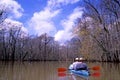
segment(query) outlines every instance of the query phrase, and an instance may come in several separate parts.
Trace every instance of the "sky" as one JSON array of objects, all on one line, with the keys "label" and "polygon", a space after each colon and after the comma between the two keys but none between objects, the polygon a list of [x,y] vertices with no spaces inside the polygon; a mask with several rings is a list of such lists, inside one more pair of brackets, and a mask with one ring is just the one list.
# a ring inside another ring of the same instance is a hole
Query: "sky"
[{"label": "sky", "polygon": [[82,16],[84,8],[80,7],[80,0],[0,0],[0,5],[4,6],[0,8],[1,9],[7,9],[9,14],[8,16],[5,20],[5,22],[10,22],[14,24],[22,26],[22,30],[32,35],[40,35],[44,33],[48,33],[47,34],[54,37],[56,41],[63,42],[67,41],[65,40],[69,40],[73,37],[72,32],[73,27],[76,25],[76,20]]}]

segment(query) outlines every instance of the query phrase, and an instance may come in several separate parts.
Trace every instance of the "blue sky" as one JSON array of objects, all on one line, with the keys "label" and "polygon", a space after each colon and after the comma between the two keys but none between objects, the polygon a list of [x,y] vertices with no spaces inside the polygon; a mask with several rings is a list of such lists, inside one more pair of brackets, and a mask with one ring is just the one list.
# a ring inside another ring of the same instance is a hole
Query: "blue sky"
[{"label": "blue sky", "polygon": [[23,30],[27,33],[31,34],[35,34],[40,35],[44,33],[48,33],[51,36],[55,37],[55,40],[58,41],[63,42],[67,40],[70,40],[73,36],[71,31],[75,25],[75,23],[76,19],[81,17],[83,13],[83,9],[84,8],[80,7],[80,0],[0,0],[0,5],[4,5],[3,9],[7,9],[10,11],[8,11],[10,15],[8,17],[5,21],[8,22],[10,22],[19,26],[22,26],[22,30]]}]

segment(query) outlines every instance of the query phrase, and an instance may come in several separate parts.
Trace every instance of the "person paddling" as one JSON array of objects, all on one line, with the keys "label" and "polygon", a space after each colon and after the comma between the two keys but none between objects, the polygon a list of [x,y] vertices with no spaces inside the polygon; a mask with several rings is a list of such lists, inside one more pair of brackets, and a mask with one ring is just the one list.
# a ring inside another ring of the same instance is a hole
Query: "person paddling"
[{"label": "person paddling", "polygon": [[77,57],[75,60],[77,62],[73,62],[69,67],[70,70],[88,70],[87,64],[82,62],[83,60],[83,58],[80,58],[79,61]]}]

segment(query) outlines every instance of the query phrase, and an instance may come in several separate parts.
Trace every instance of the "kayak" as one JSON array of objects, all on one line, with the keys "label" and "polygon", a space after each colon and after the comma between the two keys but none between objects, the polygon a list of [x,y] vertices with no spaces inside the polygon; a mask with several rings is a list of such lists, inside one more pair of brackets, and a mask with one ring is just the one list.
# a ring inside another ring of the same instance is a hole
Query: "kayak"
[{"label": "kayak", "polygon": [[[72,64],[70,64],[69,68],[68,68],[70,72],[77,75],[77,76],[84,77],[88,77],[90,74],[86,64],[84,63],[75,62]],[[77,70],[78,68],[79,70]],[[80,69],[81,69],[82,70],[80,70]]]},{"label": "kayak", "polygon": [[86,77],[88,77],[90,75],[89,72],[90,71],[84,70],[69,70],[70,72],[79,76]]}]

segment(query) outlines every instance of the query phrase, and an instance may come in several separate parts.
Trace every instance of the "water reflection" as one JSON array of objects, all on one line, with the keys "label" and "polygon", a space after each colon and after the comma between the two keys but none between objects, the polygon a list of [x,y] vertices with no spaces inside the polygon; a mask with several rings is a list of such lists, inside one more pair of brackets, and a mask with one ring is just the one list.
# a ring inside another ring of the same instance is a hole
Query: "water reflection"
[{"label": "water reflection", "polygon": [[[72,74],[72,73],[67,73],[67,75],[64,75],[64,73],[63,73],[59,75],[59,80],[88,80],[88,77],[84,77],[84,76],[77,76],[78,75]],[[63,75],[64,75],[64,76]]]},{"label": "water reflection", "polygon": [[45,62],[30,62],[32,63],[26,62],[22,63],[18,62],[13,63],[15,64],[9,63],[1,63],[0,66],[1,64],[0,68],[1,66],[0,71],[0,80],[57,80],[57,76],[56,78],[57,74],[55,73],[57,73],[56,69],[57,65],[56,62],[49,62],[51,63]]},{"label": "water reflection", "polygon": [[103,75],[101,76],[106,80],[120,80],[120,63],[113,63],[115,64],[111,63],[102,63],[101,65],[103,69],[102,72]]},{"label": "water reflection", "polygon": [[102,68],[101,69],[100,71],[96,71],[92,70],[90,71],[91,73],[100,72],[101,74],[101,76],[99,77],[89,76],[88,78],[84,78],[79,76],[73,75],[75,74],[71,75],[68,71],[62,74],[65,74],[62,77],[58,76],[58,73],[57,68],[59,67],[63,67],[68,68],[68,67],[71,62],[63,62],[51,61],[49,62],[15,62],[14,64],[10,62],[0,62],[0,80],[119,80],[120,78],[120,63],[87,63],[89,67],[96,66],[94,65],[98,65]]},{"label": "water reflection", "polygon": [[[89,63],[89,65],[99,65],[101,68],[101,70],[97,72],[100,72],[101,74],[102,75],[98,78],[99,77],[94,77],[90,76],[89,79],[90,80],[120,80],[120,63],[108,63],[102,62],[104,63]],[[93,71],[91,72],[96,72],[94,71]]]}]

